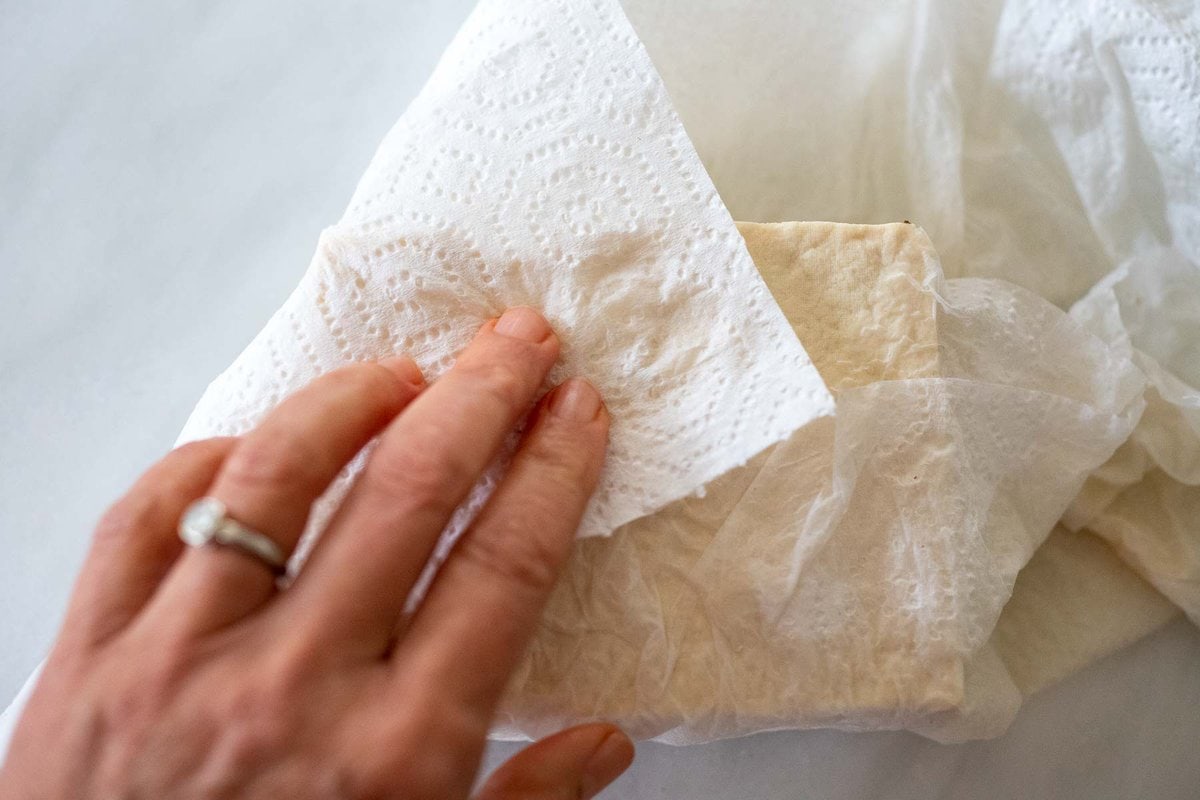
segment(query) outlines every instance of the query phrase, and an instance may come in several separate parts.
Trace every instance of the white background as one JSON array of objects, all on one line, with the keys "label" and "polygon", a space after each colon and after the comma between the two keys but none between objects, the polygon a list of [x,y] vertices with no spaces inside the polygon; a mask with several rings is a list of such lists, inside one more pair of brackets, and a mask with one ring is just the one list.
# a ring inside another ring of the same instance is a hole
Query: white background
[{"label": "white background", "polygon": [[[0,466],[0,707],[14,694],[50,644],[92,524],[107,503],[169,446],[208,380],[227,365],[284,298],[307,264],[320,229],[338,218],[377,143],[423,82],[471,6],[470,0],[405,0],[328,3],[309,0],[110,0],[101,3],[0,0]],[[688,749],[642,744],[636,766],[608,796],[658,798],[1195,797],[1200,781],[1200,632],[1180,622],[1027,703],[1011,732],[998,740],[949,748],[907,734],[779,733]],[[494,747],[490,763],[513,747]]]}]

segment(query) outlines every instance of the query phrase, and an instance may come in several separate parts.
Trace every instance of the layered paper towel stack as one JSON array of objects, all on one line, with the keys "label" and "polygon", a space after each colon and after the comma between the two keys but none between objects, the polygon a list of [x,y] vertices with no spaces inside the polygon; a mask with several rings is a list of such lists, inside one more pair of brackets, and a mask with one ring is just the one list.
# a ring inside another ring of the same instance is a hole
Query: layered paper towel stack
[{"label": "layered paper towel stack", "polygon": [[[768,3],[739,17],[717,2],[628,4],[651,54],[614,0],[484,0],[464,26],[427,85],[381,145],[341,221],[324,233],[301,285],[235,363],[206,391],[180,439],[244,432],[299,385],[347,362],[407,351],[436,379],[482,320],[518,303],[543,309],[565,343],[553,380],[580,373],[600,386],[614,418],[608,463],[569,568],[511,688],[495,735],[534,736],[583,719],[612,718],[638,736],[686,743],[785,727],[906,728],[946,741],[999,735],[1025,696],[1150,631],[1181,610],[1200,622],[1200,182],[1174,179],[1197,154],[1196,62],[1184,58],[1196,20],[1131,4],[1099,23],[1018,2],[857,8],[852,2],[795,20],[804,4]],[[495,467],[456,516],[435,555],[436,566],[502,474]],[[320,503],[305,542],[310,547],[364,460],[360,455]],[[745,219],[834,218],[895,224],[735,223],[729,209]],[[778,14],[789,41],[751,47],[770,27],[754,14]],[[1157,31],[1167,56],[1152,56],[1131,29]],[[1149,162],[1168,178],[1153,192],[1136,178]],[[1154,200],[1168,229],[1133,212]]]}]

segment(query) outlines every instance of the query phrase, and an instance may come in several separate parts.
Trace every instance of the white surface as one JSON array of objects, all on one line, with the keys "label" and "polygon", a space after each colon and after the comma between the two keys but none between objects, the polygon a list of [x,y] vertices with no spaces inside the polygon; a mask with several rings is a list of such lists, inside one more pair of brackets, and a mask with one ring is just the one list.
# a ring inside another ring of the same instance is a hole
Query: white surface
[{"label": "white surface", "polygon": [[[230,362],[298,280],[321,228],[338,217],[378,141],[419,86],[469,8],[468,2],[344,2],[335,16],[324,3],[251,0],[203,4],[116,1],[97,5],[54,1],[6,6],[0,16],[0,361],[0,586],[0,698],[12,695],[49,644],[93,520],[138,471],[168,447],[205,384]],[[611,797],[1193,797],[1200,778],[1195,746],[1200,734],[1200,633],[1181,622],[1028,703],[1010,733],[992,742],[945,748],[906,734],[774,734],[694,748],[643,745],[637,765]]]}]

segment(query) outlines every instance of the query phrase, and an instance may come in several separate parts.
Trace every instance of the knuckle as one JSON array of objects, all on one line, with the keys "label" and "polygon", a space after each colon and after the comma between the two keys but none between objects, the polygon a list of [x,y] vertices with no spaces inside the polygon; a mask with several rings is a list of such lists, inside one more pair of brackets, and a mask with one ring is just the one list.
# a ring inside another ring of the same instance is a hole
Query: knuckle
[{"label": "knuckle", "polygon": [[317,456],[296,437],[260,434],[249,437],[231,454],[224,467],[225,476],[239,486],[273,490],[296,487],[316,487],[320,476]]},{"label": "knuckle", "polygon": [[162,708],[147,701],[145,691],[133,691],[128,688],[117,690],[110,688],[89,720],[106,745],[109,752],[109,760],[115,760],[123,765],[135,759],[137,753],[145,742],[162,712]]},{"label": "knuckle", "polygon": [[402,397],[403,387],[399,379],[386,369],[373,362],[352,365],[332,372],[322,378],[330,388],[335,388],[354,395],[375,405],[386,406],[394,405]]},{"label": "knuckle", "polygon": [[520,363],[513,361],[477,361],[460,367],[460,374],[469,386],[468,391],[488,397],[503,407],[509,409],[522,409],[532,400],[533,382],[524,372]]},{"label": "knuckle", "polygon": [[556,536],[554,524],[540,528],[532,522],[541,517],[538,512],[539,501],[533,499],[524,514],[490,519],[478,529],[469,531],[460,541],[454,558],[521,594],[538,596],[549,593],[556,581],[562,564],[570,547],[570,535]]},{"label": "knuckle", "polygon": [[97,543],[103,545],[125,541],[152,526],[159,517],[159,507],[153,496],[147,495],[125,497],[115,503],[106,510],[96,525],[94,537]]},{"label": "knuckle", "polygon": [[416,436],[397,452],[378,452],[364,473],[363,480],[371,491],[390,497],[403,498],[406,503],[418,507],[442,508],[475,479],[476,475],[464,457],[447,447],[422,444],[430,437]]},{"label": "knuckle", "polygon": [[112,689],[107,693],[105,714],[107,731],[114,735],[127,736],[146,725],[157,712],[157,707],[152,705],[149,698],[155,695],[149,682],[141,683],[136,691]]},{"label": "knuckle", "polygon": [[221,731],[222,740],[218,749],[223,765],[232,774],[245,774],[262,764],[274,761],[277,754],[287,748],[290,724],[283,709],[275,707],[265,708],[261,702],[250,702],[254,695],[248,695],[246,701],[222,720]]},{"label": "knuckle", "polygon": [[[151,694],[164,695],[174,690],[191,674],[197,663],[199,656],[195,642],[187,635],[173,633],[156,637],[155,643],[156,655],[145,660],[147,685],[153,690]],[[134,657],[130,657],[130,663],[134,663]]]},{"label": "knuckle", "polygon": [[178,637],[165,637],[157,646],[151,658],[141,653],[129,653],[132,643],[127,643],[115,663],[138,664],[134,671],[108,676],[109,689],[105,694],[108,724],[111,730],[128,733],[147,728],[168,707],[193,664],[194,654],[190,646]]},{"label": "knuckle", "polygon": [[212,437],[203,439],[189,441],[175,448],[167,456],[190,460],[206,458],[215,453],[222,451],[236,441],[236,437]]},{"label": "knuckle", "polygon": [[303,696],[305,690],[320,674],[322,667],[328,663],[327,653],[321,652],[328,648],[328,642],[317,638],[315,634],[299,633],[289,637],[291,641],[280,646],[262,668],[263,679],[256,691],[261,701],[272,707],[290,708],[296,697]]},{"label": "knuckle", "polygon": [[479,755],[477,744],[484,740],[486,725],[471,729],[468,733],[447,725],[447,717],[455,716],[452,709],[446,709],[439,704],[417,702],[400,723],[386,725],[382,736],[389,744],[383,751],[387,757],[368,759],[357,772],[356,783],[352,796],[356,798],[388,798],[397,796],[398,789],[402,796],[411,800],[441,800],[447,797],[465,796],[472,780],[471,770],[463,770],[463,765],[475,763]]},{"label": "knuckle", "polygon": [[578,441],[578,437],[567,435],[557,435],[550,431],[542,430],[527,439],[524,449],[525,456],[532,462],[539,476],[539,482],[547,485],[547,492],[579,502],[583,502],[583,496],[592,481],[594,473],[598,471],[598,460],[592,450]]},{"label": "knuckle", "polygon": [[259,666],[256,678],[248,679],[244,672],[232,672],[222,676],[222,685],[228,687],[224,693],[224,703],[220,710],[221,727],[223,732],[222,753],[240,773],[244,768],[270,761],[272,755],[286,748],[296,728],[294,701],[303,687],[292,680],[293,672],[274,663]]}]

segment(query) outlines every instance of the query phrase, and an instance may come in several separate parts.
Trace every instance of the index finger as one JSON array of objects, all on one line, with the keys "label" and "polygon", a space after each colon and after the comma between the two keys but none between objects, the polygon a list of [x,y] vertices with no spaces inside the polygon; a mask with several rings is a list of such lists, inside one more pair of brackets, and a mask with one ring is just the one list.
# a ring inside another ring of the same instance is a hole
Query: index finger
[{"label": "index finger", "polygon": [[437,687],[429,694],[467,714],[486,730],[500,695],[536,628],[543,608],[568,557],[581,517],[598,481],[604,458],[609,418],[598,393],[585,381],[573,379],[549,394],[535,413],[534,420],[504,479],[474,523],[452,550],[393,655],[401,686]]}]

